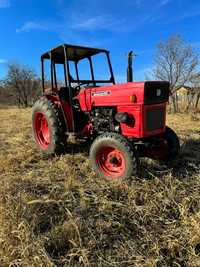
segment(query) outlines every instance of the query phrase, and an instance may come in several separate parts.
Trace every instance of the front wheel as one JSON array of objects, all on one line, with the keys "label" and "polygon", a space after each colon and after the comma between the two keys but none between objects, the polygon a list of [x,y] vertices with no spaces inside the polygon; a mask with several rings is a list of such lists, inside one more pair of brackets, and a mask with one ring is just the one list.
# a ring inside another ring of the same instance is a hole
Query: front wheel
[{"label": "front wheel", "polygon": [[138,158],[135,150],[126,138],[118,134],[114,133],[106,133],[97,137],[94,141],[91,147],[90,152],[90,162],[92,167],[98,176],[105,179],[109,180],[118,181],[129,178],[137,172]]}]

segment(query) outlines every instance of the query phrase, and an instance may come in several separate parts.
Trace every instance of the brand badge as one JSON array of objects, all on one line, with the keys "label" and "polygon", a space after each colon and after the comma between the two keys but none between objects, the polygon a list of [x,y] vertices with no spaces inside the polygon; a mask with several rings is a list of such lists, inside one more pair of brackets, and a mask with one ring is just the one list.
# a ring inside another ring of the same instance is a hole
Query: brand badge
[{"label": "brand badge", "polygon": [[92,96],[106,96],[111,95],[111,91],[98,91],[100,92],[96,92],[92,93]]}]

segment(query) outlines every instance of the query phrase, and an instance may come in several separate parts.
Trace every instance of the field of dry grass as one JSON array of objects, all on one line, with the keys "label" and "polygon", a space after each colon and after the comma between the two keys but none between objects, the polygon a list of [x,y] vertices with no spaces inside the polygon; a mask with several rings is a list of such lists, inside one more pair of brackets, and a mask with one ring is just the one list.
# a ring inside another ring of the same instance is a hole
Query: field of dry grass
[{"label": "field of dry grass", "polygon": [[0,267],[40,267],[88,266],[123,267],[127,266],[170,267],[200,267],[200,119],[195,115],[168,115],[168,123],[178,134],[181,139],[182,148],[180,156],[172,166],[160,166],[154,162],[142,160],[139,175],[121,185],[108,183],[97,178],[89,167],[87,152],[88,148],[83,146],[72,146],[68,148],[69,153],[60,157],[48,158],[41,155],[33,142],[30,124],[30,110],[10,108],[0,108]]}]

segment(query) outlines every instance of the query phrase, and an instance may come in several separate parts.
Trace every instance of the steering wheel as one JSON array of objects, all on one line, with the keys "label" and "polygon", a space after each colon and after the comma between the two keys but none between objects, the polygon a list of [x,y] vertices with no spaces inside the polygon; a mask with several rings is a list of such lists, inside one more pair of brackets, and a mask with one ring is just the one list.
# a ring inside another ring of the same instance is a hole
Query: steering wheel
[{"label": "steering wheel", "polygon": [[79,85],[75,86],[74,89],[77,90],[79,89],[80,90],[82,85],[86,84],[84,85],[89,86],[90,82],[85,83],[87,82],[81,82],[83,83],[79,83]]}]

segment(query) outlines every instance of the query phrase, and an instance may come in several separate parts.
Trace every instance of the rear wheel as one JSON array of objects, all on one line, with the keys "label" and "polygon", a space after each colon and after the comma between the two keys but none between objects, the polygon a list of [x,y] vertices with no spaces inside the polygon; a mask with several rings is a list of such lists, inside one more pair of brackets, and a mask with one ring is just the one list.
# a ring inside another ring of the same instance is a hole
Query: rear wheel
[{"label": "rear wheel", "polygon": [[91,165],[94,170],[99,177],[109,180],[122,180],[128,178],[137,173],[137,166],[138,160],[136,152],[132,146],[127,139],[120,135],[115,133],[105,133],[96,138],[93,143],[90,150],[90,159]]},{"label": "rear wheel", "polygon": [[166,126],[166,130],[162,135],[158,137],[160,139],[159,142],[154,148],[148,149],[145,151],[144,152],[145,156],[152,158],[157,160],[166,161],[166,162],[174,160],[179,154],[180,152],[180,144],[179,139],[175,132],[170,128]]},{"label": "rear wheel", "polygon": [[166,126],[166,130],[163,136],[164,143],[167,145],[165,146],[167,151],[166,156],[165,155],[164,160],[173,160],[179,155],[180,151],[180,144],[179,139],[175,132],[170,128]]},{"label": "rear wheel", "polygon": [[36,143],[42,151],[46,154],[59,154],[63,152],[65,148],[66,143],[66,139],[65,128],[61,118],[60,110],[54,106],[52,102],[45,97],[42,97],[34,104],[32,114],[32,125],[34,136]]}]

